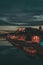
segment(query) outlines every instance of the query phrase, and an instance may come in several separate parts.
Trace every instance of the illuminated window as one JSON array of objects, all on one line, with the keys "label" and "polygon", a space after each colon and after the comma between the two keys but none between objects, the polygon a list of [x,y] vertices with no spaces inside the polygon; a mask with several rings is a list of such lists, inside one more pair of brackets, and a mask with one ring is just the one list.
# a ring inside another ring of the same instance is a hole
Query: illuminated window
[{"label": "illuminated window", "polygon": [[39,44],[40,38],[39,36],[33,36],[32,39],[33,42],[38,42]]}]

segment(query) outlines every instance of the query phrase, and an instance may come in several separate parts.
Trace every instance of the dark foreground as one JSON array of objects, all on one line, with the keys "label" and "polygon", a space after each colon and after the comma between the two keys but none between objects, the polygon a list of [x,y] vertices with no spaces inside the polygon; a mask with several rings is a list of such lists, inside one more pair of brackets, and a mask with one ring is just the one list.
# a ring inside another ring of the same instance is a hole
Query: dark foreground
[{"label": "dark foreground", "polygon": [[[23,50],[22,50],[18,48],[18,49],[15,47],[11,45],[7,45],[3,44],[5,45],[0,45],[0,65],[43,65],[43,63],[39,56],[37,56],[33,58],[26,55]],[[5,41],[1,42],[0,43],[0,44],[5,42],[6,43]]]}]

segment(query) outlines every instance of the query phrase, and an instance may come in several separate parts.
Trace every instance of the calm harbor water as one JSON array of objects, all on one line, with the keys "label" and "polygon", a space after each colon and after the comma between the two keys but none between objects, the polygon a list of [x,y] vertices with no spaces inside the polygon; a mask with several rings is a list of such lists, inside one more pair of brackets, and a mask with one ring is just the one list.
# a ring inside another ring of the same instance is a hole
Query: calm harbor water
[{"label": "calm harbor water", "polygon": [[37,56],[34,58],[29,57],[25,55],[24,51],[20,49],[18,49],[15,47],[11,45],[11,44],[6,41],[0,41],[0,65],[14,65],[12,64],[17,65],[43,65],[43,63],[39,57]]}]

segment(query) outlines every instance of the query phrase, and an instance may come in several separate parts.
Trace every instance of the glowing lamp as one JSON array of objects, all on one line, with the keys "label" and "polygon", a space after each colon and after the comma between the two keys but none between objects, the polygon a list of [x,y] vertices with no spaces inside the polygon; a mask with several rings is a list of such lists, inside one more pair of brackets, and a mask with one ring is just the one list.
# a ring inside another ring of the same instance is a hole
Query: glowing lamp
[{"label": "glowing lamp", "polygon": [[19,28],[18,31],[23,31],[23,28]]},{"label": "glowing lamp", "polygon": [[38,36],[33,36],[32,38],[32,42],[36,42],[39,43],[40,39],[40,37]]}]

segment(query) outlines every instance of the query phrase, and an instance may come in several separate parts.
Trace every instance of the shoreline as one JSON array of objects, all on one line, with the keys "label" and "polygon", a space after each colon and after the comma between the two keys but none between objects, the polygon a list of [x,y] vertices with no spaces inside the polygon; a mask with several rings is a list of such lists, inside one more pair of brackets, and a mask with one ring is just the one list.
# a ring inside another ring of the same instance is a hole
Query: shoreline
[{"label": "shoreline", "polygon": [[[0,31],[4,30],[2,31],[7,30],[12,31],[16,30],[20,27],[24,27],[22,28],[28,27],[37,28],[38,30],[39,26],[0,26]],[[42,28],[43,31],[43,26],[41,26]]]}]

